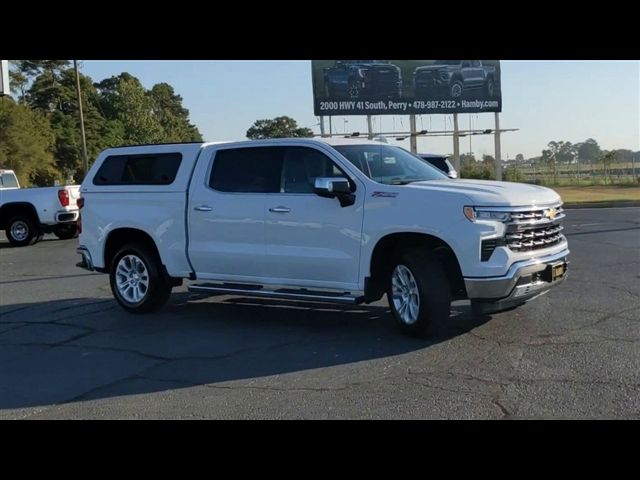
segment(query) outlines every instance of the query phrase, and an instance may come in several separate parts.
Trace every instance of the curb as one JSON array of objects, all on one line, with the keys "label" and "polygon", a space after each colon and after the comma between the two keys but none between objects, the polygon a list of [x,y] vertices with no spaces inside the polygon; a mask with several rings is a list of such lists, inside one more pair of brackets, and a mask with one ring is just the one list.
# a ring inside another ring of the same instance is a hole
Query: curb
[{"label": "curb", "polygon": [[571,203],[564,203],[562,208],[569,209],[599,208],[608,208],[631,207],[640,207],[640,200],[627,200],[623,201],[611,201],[593,202]]}]

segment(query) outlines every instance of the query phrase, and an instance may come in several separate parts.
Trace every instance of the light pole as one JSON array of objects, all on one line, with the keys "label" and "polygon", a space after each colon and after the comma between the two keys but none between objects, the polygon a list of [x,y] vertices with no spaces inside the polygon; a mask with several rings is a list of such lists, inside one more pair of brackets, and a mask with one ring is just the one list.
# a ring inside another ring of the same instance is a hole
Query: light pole
[{"label": "light pole", "polygon": [[83,168],[84,176],[86,176],[88,169],[88,164],[86,142],[83,113],[82,104],[82,100],[80,86],[79,72],[78,71],[77,60],[74,60],[74,65],[76,80],[77,97],[81,131],[82,148],[83,160]]}]

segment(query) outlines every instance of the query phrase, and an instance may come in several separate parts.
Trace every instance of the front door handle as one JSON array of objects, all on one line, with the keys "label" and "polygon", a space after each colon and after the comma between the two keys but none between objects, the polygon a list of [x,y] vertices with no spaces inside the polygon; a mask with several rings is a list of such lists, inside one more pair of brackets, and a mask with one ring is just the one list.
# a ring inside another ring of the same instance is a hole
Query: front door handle
[{"label": "front door handle", "polygon": [[280,207],[275,207],[269,208],[269,211],[275,213],[288,213],[292,210],[290,208],[279,206]]},{"label": "front door handle", "polygon": [[207,205],[200,205],[193,208],[197,211],[208,212],[213,210],[213,208]]}]

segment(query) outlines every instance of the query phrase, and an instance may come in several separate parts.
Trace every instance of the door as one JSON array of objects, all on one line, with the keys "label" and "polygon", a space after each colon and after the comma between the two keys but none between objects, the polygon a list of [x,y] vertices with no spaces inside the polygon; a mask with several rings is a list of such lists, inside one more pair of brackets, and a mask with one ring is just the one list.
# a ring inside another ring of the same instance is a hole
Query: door
[{"label": "door", "polygon": [[342,208],[337,198],[323,198],[313,192],[316,177],[348,177],[333,160],[320,150],[310,147],[292,146],[283,148],[282,174],[280,192],[265,195],[265,220],[266,252],[265,269],[272,282],[290,285],[345,289],[353,289],[357,287],[359,276],[359,264],[363,217],[364,185],[351,178],[356,188],[356,200],[354,205]]},{"label": "door", "polygon": [[478,60],[471,60],[470,79],[470,85],[474,87],[478,87],[482,85],[484,81],[484,71],[481,62]]},{"label": "door", "polygon": [[265,195],[269,192],[278,192],[280,186],[281,156],[277,154],[278,150],[271,147],[245,147],[221,149],[216,150],[209,161],[200,162],[194,174],[189,205],[189,254],[192,265],[199,279],[212,279],[246,281],[250,282],[264,276],[265,243],[264,216]]}]

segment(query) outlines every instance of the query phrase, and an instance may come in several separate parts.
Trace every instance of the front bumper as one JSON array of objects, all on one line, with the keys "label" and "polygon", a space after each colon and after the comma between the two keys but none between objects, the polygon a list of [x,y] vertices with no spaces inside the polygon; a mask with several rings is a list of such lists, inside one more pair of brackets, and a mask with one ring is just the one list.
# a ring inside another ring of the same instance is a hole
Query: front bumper
[{"label": "front bumper", "polygon": [[[465,278],[465,285],[469,299],[485,303],[495,303],[507,308],[512,305],[518,305],[539,295],[546,292],[566,279],[567,275],[566,266],[568,262],[569,249],[554,254],[517,262],[512,265],[505,276],[480,278]],[[551,265],[561,264],[565,263],[565,273],[559,278],[553,280],[546,274]]]}]

